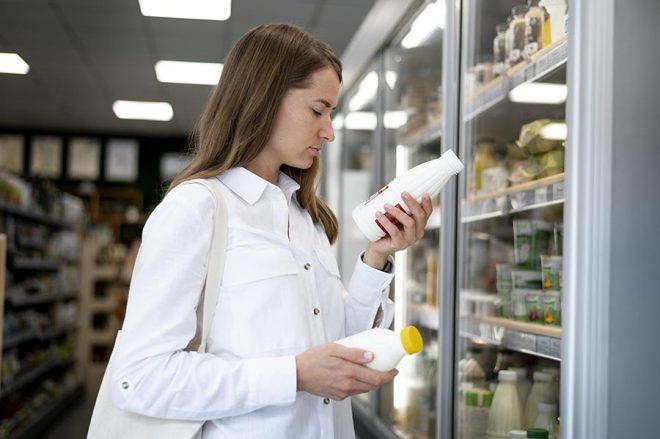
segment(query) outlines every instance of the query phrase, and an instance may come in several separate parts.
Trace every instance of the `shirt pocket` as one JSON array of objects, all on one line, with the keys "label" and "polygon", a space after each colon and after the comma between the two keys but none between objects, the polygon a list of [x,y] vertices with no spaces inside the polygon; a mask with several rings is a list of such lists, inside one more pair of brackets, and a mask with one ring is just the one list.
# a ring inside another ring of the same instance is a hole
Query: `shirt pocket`
[{"label": "shirt pocket", "polygon": [[222,283],[223,290],[226,292],[236,286],[260,282],[287,276],[297,275],[299,271],[295,260],[289,249],[276,247],[266,248],[237,247],[227,251],[225,266]]},{"label": "shirt pocket", "polygon": [[329,275],[333,277],[340,278],[340,274],[338,266],[336,259],[330,250],[327,250],[319,247],[315,247],[314,251],[318,260],[320,264],[323,268]]},{"label": "shirt pocket", "polygon": [[209,351],[229,360],[293,354],[300,352],[308,344],[304,294],[307,292],[300,284],[300,270],[290,249],[283,247],[234,247],[228,250],[220,293],[213,324],[209,338]]}]

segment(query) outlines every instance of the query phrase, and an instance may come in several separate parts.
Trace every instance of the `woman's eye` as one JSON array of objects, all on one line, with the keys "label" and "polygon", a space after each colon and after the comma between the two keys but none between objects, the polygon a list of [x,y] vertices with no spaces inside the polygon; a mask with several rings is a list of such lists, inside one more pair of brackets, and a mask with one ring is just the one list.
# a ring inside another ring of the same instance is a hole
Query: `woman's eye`
[{"label": "woman's eye", "polygon": [[322,113],[316,110],[312,109],[313,113],[318,117],[322,116]]}]

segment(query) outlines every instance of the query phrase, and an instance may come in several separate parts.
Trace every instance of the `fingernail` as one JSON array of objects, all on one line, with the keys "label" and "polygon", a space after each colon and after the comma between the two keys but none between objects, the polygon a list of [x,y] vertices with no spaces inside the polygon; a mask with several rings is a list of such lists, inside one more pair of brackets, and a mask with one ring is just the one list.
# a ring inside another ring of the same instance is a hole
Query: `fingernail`
[{"label": "fingernail", "polygon": [[391,210],[394,209],[394,206],[388,203],[387,204],[386,202],[385,207],[387,210]]},{"label": "fingernail", "polygon": [[373,353],[368,351],[365,351],[363,354],[363,358],[366,360],[371,361],[373,358]]},{"label": "fingernail", "polygon": [[402,195],[404,197],[409,198],[410,196],[411,195],[407,192],[403,192]]}]

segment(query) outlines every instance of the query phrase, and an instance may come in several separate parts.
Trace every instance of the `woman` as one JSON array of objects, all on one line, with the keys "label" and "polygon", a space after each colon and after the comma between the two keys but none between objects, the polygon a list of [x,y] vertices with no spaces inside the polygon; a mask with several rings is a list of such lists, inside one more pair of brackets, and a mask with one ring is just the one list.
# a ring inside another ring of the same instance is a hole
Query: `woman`
[{"label": "woman", "polygon": [[[393,308],[386,295],[393,275],[390,254],[414,244],[421,236],[432,209],[427,195],[421,204],[409,197],[404,199],[414,212],[411,217],[394,208],[387,211],[403,225],[398,227],[380,213],[378,219],[390,235],[368,246],[357,262],[348,290],[343,287],[330,245],[337,240],[338,228],[335,216],[315,192],[320,170],[319,156],[323,147],[334,139],[330,113],[336,106],[341,79],[341,63],[329,47],[296,27],[282,24],[256,27],[243,36],[229,53],[220,82],[210,98],[198,128],[195,154],[190,164],[173,180],[168,193],[144,226],[140,268],[133,274],[121,344],[115,354],[113,378],[113,402],[122,409],[154,417],[205,420],[203,438],[354,438],[349,396],[373,390],[394,378],[396,371],[378,372],[366,367],[373,354],[335,344],[331,341],[377,326],[389,327]],[[196,311],[205,277],[204,263],[212,233],[214,204],[209,191],[200,185],[178,185],[192,178],[207,178],[218,184],[227,204],[229,237],[223,281],[205,354],[184,350],[197,331]]]}]

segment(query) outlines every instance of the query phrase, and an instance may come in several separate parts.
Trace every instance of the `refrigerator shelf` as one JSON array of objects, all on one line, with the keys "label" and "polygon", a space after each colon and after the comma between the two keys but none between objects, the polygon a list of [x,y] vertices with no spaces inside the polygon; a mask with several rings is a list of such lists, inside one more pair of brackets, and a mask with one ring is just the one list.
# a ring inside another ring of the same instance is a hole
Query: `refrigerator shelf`
[{"label": "refrigerator shelf", "polygon": [[465,120],[469,121],[488,110],[507,97],[509,91],[523,83],[535,81],[547,75],[565,64],[568,56],[568,45],[567,36],[532,55],[525,61],[509,69],[505,73],[479,88],[472,95],[467,98]]},{"label": "refrigerator shelf", "polygon": [[409,316],[411,323],[419,325],[429,329],[438,330],[439,326],[439,311],[438,307],[425,304],[417,304],[408,302],[408,308]]},{"label": "refrigerator shelf", "polygon": [[442,118],[437,118],[439,119],[432,120],[422,129],[409,136],[405,136],[402,140],[402,144],[412,149],[416,149],[440,139],[442,135]]},{"label": "refrigerator shelf", "polygon": [[461,219],[461,223],[467,223],[500,217],[519,212],[547,207],[553,205],[562,204],[564,200],[564,173],[509,187],[503,190],[491,193],[472,196],[462,202],[464,215]]},{"label": "refrigerator shelf", "polygon": [[504,318],[485,316],[464,317],[460,336],[468,338],[478,343],[488,344],[553,360],[561,361],[561,343],[562,329],[559,327],[516,321]]}]

